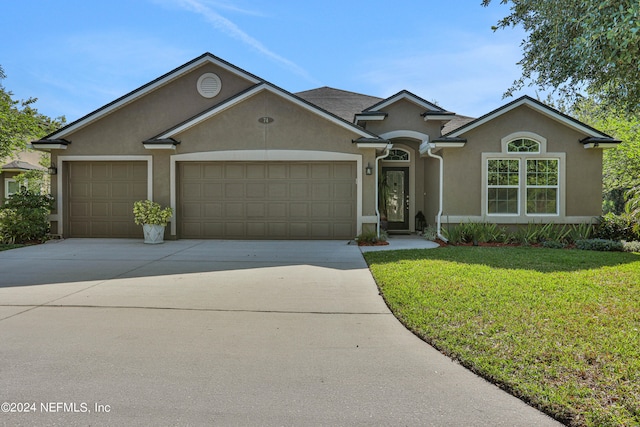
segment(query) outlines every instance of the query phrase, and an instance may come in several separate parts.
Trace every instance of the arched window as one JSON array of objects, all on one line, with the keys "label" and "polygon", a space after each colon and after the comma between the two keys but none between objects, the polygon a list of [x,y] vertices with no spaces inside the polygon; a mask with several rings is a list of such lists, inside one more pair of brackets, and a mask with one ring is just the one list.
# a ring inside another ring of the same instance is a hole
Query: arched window
[{"label": "arched window", "polygon": [[540,145],[538,142],[531,139],[521,138],[509,142],[507,146],[507,151],[511,153],[540,153]]},{"label": "arched window", "polygon": [[405,162],[410,160],[408,151],[401,149],[400,149],[395,148],[390,150],[389,155],[383,160],[386,161],[401,161]]}]

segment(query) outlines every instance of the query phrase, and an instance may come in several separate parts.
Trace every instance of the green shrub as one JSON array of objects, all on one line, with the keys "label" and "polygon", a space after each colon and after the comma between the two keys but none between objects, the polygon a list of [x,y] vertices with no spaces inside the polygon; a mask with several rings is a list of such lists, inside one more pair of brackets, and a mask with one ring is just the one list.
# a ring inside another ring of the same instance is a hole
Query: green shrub
[{"label": "green shrub", "polygon": [[578,224],[574,224],[569,227],[569,232],[567,236],[567,242],[571,243],[577,240],[582,240],[589,239],[593,236],[594,230],[594,226],[589,223],[582,223]]},{"label": "green shrub", "polygon": [[565,244],[560,241],[554,240],[547,240],[542,243],[542,247],[553,249],[561,249],[565,247]]},{"label": "green shrub", "polygon": [[614,240],[618,240],[635,241],[640,240],[640,234],[633,230],[640,226],[640,219],[636,218],[628,213],[617,215],[609,213],[600,218],[599,223],[595,229],[593,234],[595,238]]},{"label": "green shrub", "polygon": [[585,250],[602,251],[623,251],[623,246],[622,242],[612,240],[596,238],[594,239],[577,240],[575,243],[577,249]]},{"label": "green shrub", "polygon": [[468,243],[503,242],[507,241],[507,233],[505,229],[499,227],[493,223],[467,222],[465,223],[461,223],[452,228],[448,228],[445,233],[450,243],[454,244],[463,243]]},{"label": "green shrub", "polygon": [[161,225],[166,226],[173,214],[172,208],[168,207],[163,209],[159,203],[148,200],[142,201],[135,201],[133,210],[135,223],[138,225],[150,224],[155,225]]},{"label": "green shrub", "polygon": [[378,237],[376,230],[370,230],[362,233],[355,238],[359,245],[366,244],[370,245],[375,244],[381,242],[386,242],[388,237],[386,232],[381,230],[380,235]]},{"label": "green shrub", "polygon": [[633,241],[629,242],[625,241],[622,241],[623,249],[626,252],[635,252],[640,253],[640,241]]},{"label": "green shrub", "polygon": [[43,195],[35,193],[25,189],[15,194],[11,195],[0,209],[0,241],[7,243],[22,243],[32,241],[43,241],[50,229],[48,216],[53,206],[53,198],[49,195]]},{"label": "green shrub", "polygon": [[437,236],[437,230],[435,226],[429,225],[424,229],[423,233],[423,237],[427,240],[432,240],[430,241],[436,240]]}]

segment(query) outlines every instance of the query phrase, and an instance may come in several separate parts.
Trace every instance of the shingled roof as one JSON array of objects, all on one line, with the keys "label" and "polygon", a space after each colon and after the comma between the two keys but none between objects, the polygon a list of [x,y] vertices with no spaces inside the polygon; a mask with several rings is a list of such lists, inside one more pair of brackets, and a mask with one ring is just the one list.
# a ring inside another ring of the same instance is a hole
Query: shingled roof
[{"label": "shingled roof", "polygon": [[[295,95],[352,123],[355,115],[361,113],[372,106],[385,100],[382,98],[346,91],[328,87],[319,88],[297,93]],[[447,122],[442,130],[442,135],[450,132],[476,119],[475,118],[461,115],[454,115],[449,122]]]},{"label": "shingled roof", "polygon": [[315,89],[296,93],[295,95],[305,100],[350,122],[354,121],[354,115],[383,100],[382,98],[326,87],[322,87]]}]

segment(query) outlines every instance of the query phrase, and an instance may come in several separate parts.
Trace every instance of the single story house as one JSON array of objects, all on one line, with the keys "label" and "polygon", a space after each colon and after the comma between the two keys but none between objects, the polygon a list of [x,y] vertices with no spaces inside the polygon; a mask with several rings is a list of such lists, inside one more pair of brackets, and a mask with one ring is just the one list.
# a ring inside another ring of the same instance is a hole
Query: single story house
[{"label": "single story house", "polygon": [[2,192],[0,196],[0,207],[3,204],[5,199],[16,193],[20,190],[20,185],[15,177],[21,174],[33,170],[46,171],[46,168],[39,165],[39,160],[42,153],[30,151],[24,151],[15,154],[12,158],[0,163],[0,183]]},{"label": "single story house", "polygon": [[530,97],[521,97],[479,118],[460,116],[405,90],[385,99],[325,87],[293,94],[207,52],[189,62],[69,124],[32,144],[35,149],[49,151],[58,175],[52,177],[52,193],[58,204],[51,216],[52,232],[67,237],[140,237],[142,228],[133,223],[132,206],[135,200],[150,199],[175,209],[165,238],[265,239],[350,239],[367,229],[375,229],[385,215],[391,232],[415,232],[417,214],[423,213],[428,224],[486,221],[502,224],[552,223],[581,223],[601,214],[602,149],[616,145],[619,141]]}]

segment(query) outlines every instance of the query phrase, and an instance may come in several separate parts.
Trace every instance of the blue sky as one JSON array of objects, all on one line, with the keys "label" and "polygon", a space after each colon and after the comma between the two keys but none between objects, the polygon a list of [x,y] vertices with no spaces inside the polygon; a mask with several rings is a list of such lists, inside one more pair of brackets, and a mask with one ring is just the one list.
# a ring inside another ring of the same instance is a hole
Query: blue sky
[{"label": "blue sky", "polygon": [[[327,86],[386,98],[404,88],[459,114],[479,116],[509,102],[501,95],[521,73],[517,63],[521,56],[520,44],[525,35],[521,29],[493,32],[490,28],[509,11],[496,0],[487,8],[480,6],[480,0],[365,1],[355,0],[277,0],[131,0],[87,1],[5,0],[2,5],[0,32],[0,63],[8,77],[1,83],[18,98],[36,97],[38,111],[52,117],[65,116],[72,121],[204,53],[209,52],[291,92]],[[534,88],[525,91],[535,97]]]}]

